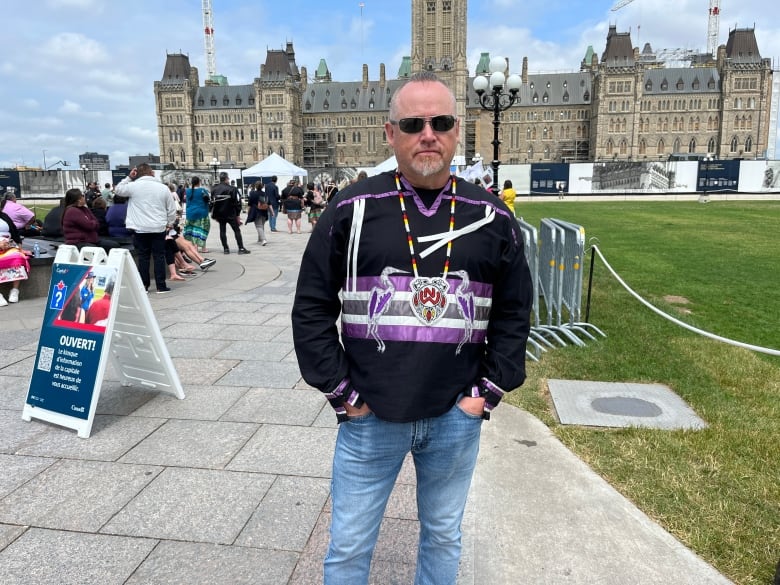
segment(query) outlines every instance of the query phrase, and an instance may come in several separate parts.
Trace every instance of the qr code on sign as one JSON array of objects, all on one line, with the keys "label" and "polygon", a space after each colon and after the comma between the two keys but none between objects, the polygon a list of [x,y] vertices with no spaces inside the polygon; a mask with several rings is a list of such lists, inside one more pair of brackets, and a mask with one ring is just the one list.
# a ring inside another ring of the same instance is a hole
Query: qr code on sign
[{"label": "qr code on sign", "polygon": [[55,351],[54,348],[46,347],[41,347],[37,367],[37,369],[48,372],[50,372],[53,359]]}]

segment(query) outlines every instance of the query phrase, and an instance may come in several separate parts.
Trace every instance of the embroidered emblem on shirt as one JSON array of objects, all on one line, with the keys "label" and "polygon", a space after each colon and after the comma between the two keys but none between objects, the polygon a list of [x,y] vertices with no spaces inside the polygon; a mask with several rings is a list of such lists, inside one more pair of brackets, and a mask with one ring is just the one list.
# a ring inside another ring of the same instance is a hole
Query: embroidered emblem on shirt
[{"label": "embroidered emblem on shirt", "polygon": [[438,277],[431,278],[425,277],[417,277],[411,280],[410,287],[412,294],[410,304],[415,315],[422,323],[429,326],[434,324],[437,321],[445,314],[448,302],[447,299],[447,293],[449,289],[449,284],[444,278]]}]

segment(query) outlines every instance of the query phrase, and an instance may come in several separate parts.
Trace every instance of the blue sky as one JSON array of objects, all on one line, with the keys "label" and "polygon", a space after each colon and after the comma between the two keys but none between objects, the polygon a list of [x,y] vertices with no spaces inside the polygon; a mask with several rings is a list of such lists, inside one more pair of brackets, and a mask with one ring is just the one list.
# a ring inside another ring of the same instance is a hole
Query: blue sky
[{"label": "blue sky", "polygon": [[[206,76],[201,0],[125,1],[107,0],[4,0],[4,30],[0,69],[3,96],[0,102],[0,168],[14,165],[49,166],[62,159],[76,166],[79,152],[92,151],[109,154],[112,166],[127,163],[128,156],[158,151],[152,83],[161,77],[167,52],[185,52],[199,70],[201,82]],[[392,0],[364,0],[362,11],[357,0],[213,0],[217,70],[233,84],[251,83],[265,59],[266,49],[281,49],[289,39],[294,43],[297,63],[313,74],[321,58],[325,58],[335,81],[360,79],[364,62],[372,79],[378,78],[380,62],[385,64],[388,77],[395,77],[402,57],[410,53],[411,2]],[[705,49],[709,0],[636,0],[618,11],[610,11],[614,1],[566,2],[562,0],[469,0],[468,5],[468,63],[472,73],[482,51],[509,57],[512,70],[519,72],[524,55],[529,58],[529,72],[576,71],[588,45],[602,53],[609,24],[616,24],[620,32],[631,30],[634,47],[650,42],[654,49],[669,48]],[[780,64],[780,3],[761,0],[722,0],[719,43],[725,43],[729,29],[755,26],[761,54]]]}]

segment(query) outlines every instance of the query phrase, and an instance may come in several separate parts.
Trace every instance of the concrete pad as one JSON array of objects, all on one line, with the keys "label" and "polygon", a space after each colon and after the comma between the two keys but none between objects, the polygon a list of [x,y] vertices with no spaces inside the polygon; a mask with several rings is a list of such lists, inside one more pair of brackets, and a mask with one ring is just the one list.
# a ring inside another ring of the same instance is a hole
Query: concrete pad
[{"label": "concrete pad", "polygon": [[165,584],[210,585],[219,584],[242,585],[280,585],[288,582],[299,556],[293,552],[265,550],[206,544],[164,541],[160,543],[128,580],[125,585],[154,585]]},{"label": "concrete pad", "polygon": [[35,360],[35,352],[30,352],[26,358],[16,361],[11,364],[4,367],[1,372],[3,376],[17,376],[26,378],[30,380],[33,369]]},{"label": "concrete pad", "polygon": [[292,389],[301,377],[297,363],[278,363],[255,360],[246,360],[241,362],[235,361],[237,365],[218,379],[215,383],[219,385],[264,387],[269,388],[281,388]]},{"label": "concrete pad", "polygon": [[26,424],[43,427],[47,431],[37,436],[18,449],[18,454],[104,461],[115,461],[166,421],[159,419],[132,417],[123,417],[108,415],[95,416],[90,438],[86,440],[78,437],[74,430],[45,423],[34,419]]},{"label": "concrete pad", "polygon": [[184,385],[185,399],[181,400],[170,394],[157,392],[154,398],[138,408],[133,414],[134,416],[182,419],[213,420],[219,420],[247,392],[247,388],[243,387],[219,386],[200,386]]},{"label": "concrete pad", "polygon": [[475,584],[592,585],[667,585],[671,584],[724,585],[731,583],[654,522],[567,449],[542,422],[525,412],[508,404],[495,409],[489,422],[483,425],[478,462],[466,509],[471,539],[463,557],[474,566]]},{"label": "concrete pad", "polygon": [[16,412],[20,413],[26,400],[30,380],[29,376],[25,377],[15,376],[0,376],[0,409],[17,411]]},{"label": "concrete pad", "polygon": [[279,476],[258,507],[237,539],[235,545],[279,550],[302,551],[307,543],[330,491],[330,480],[323,478],[290,477]]},{"label": "concrete pad", "polygon": [[5,350],[17,350],[31,343],[35,343],[36,347],[40,336],[40,330],[36,328],[32,329],[20,330],[15,330],[13,335],[4,335],[0,336],[0,349]]},{"label": "concrete pad", "polygon": [[23,526],[0,524],[0,561],[2,561],[2,556],[1,551],[7,547],[11,543],[24,533],[27,527]]},{"label": "concrete pad", "polygon": [[333,451],[335,446],[336,430],[310,427],[296,427],[273,425],[263,425],[226,468],[230,470],[330,478]]},{"label": "concrete pad", "polygon": [[[225,360],[209,359],[187,358],[172,358],[173,363],[182,385],[206,385],[214,383],[240,364],[238,360]],[[226,384],[228,385],[239,386],[244,385],[248,386],[252,384]]]},{"label": "concrete pad", "polygon": [[61,585],[123,585],[135,569],[149,554],[157,542],[153,540],[36,529],[31,529],[6,548],[0,555],[0,583],[7,585],[54,584]]},{"label": "concrete pad", "polygon": [[53,426],[36,420],[28,422],[22,420],[21,416],[22,406],[22,402],[17,410],[0,410],[0,428],[2,431],[0,434],[0,453],[16,454],[19,449],[28,444],[35,441],[40,437],[45,436]]},{"label": "concrete pad", "polygon": [[220,544],[232,544],[274,481],[274,476],[254,473],[240,473],[216,470],[168,468],[162,473],[142,492],[118,513],[101,529],[101,533]]},{"label": "concrete pad", "polygon": [[[312,426],[327,402],[323,395],[318,391],[310,390],[286,390],[255,388],[248,391],[222,416],[220,420],[292,425],[301,426]],[[332,410],[328,405],[328,410]]]},{"label": "concrete pad", "polygon": [[666,429],[702,429],[707,427],[706,423],[678,396],[669,387],[659,384],[648,384],[560,380],[550,379],[548,385],[557,413],[562,424],[570,424],[611,427],[640,427]]},{"label": "concrete pad", "polygon": [[20,350],[4,349],[0,354],[0,369],[5,368],[10,365],[15,364],[23,360],[35,355],[35,351],[24,351]]},{"label": "concrete pad", "polygon": [[155,477],[162,469],[157,467],[89,461],[78,461],[62,460],[49,467],[0,501],[0,522],[6,523],[85,532],[96,532]]},{"label": "concrete pad", "polygon": [[100,390],[96,414],[103,415],[112,415],[127,416],[141,406],[160,394],[160,391],[136,386],[122,386],[117,380],[104,380]]},{"label": "concrete pad", "polygon": [[0,454],[0,467],[3,471],[0,474],[0,499],[1,499],[54,463],[57,459],[34,457],[30,457]]},{"label": "concrete pad", "polygon": [[215,355],[216,358],[221,359],[256,360],[277,362],[294,350],[292,343],[288,344],[273,343],[254,340],[232,342]]},{"label": "concrete pad", "polygon": [[229,325],[233,325],[252,328],[264,325],[270,319],[274,316],[273,313],[256,311],[250,312],[228,312],[220,314],[209,321],[211,323],[219,323]]},{"label": "concrete pad", "polygon": [[210,339],[206,340],[175,338],[167,341],[166,344],[170,356],[178,358],[197,358],[204,359],[213,357],[223,349],[232,343],[228,340],[218,340]]},{"label": "concrete pad", "polygon": [[131,463],[167,466],[218,469],[224,468],[258,428],[258,424],[188,420],[169,420],[120,459],[121,463]]}]

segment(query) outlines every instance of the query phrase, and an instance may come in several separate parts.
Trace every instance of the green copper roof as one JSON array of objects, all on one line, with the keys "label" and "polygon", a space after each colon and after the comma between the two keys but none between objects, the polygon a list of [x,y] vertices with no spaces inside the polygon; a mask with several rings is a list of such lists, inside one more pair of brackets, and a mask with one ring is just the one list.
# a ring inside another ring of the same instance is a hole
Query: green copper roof
[{"label": "green copper roof", "polygon": [[480,59],[475,72],[476,75],[488,74],[490,73],[489,68],[490,56],[489,52],[481,52]]},{"label": "green copper roof", "polygon": [[321,59],[317,68],[315,75],[315,79],[326,79],[329,75],[329,71],[325,59]]},{"label": "green copper roof", "polygon": [[399,68],[398,74],[398,78],[407,78],[411,76],[411,56],[404,56],[402,62],[401,66]]}]

